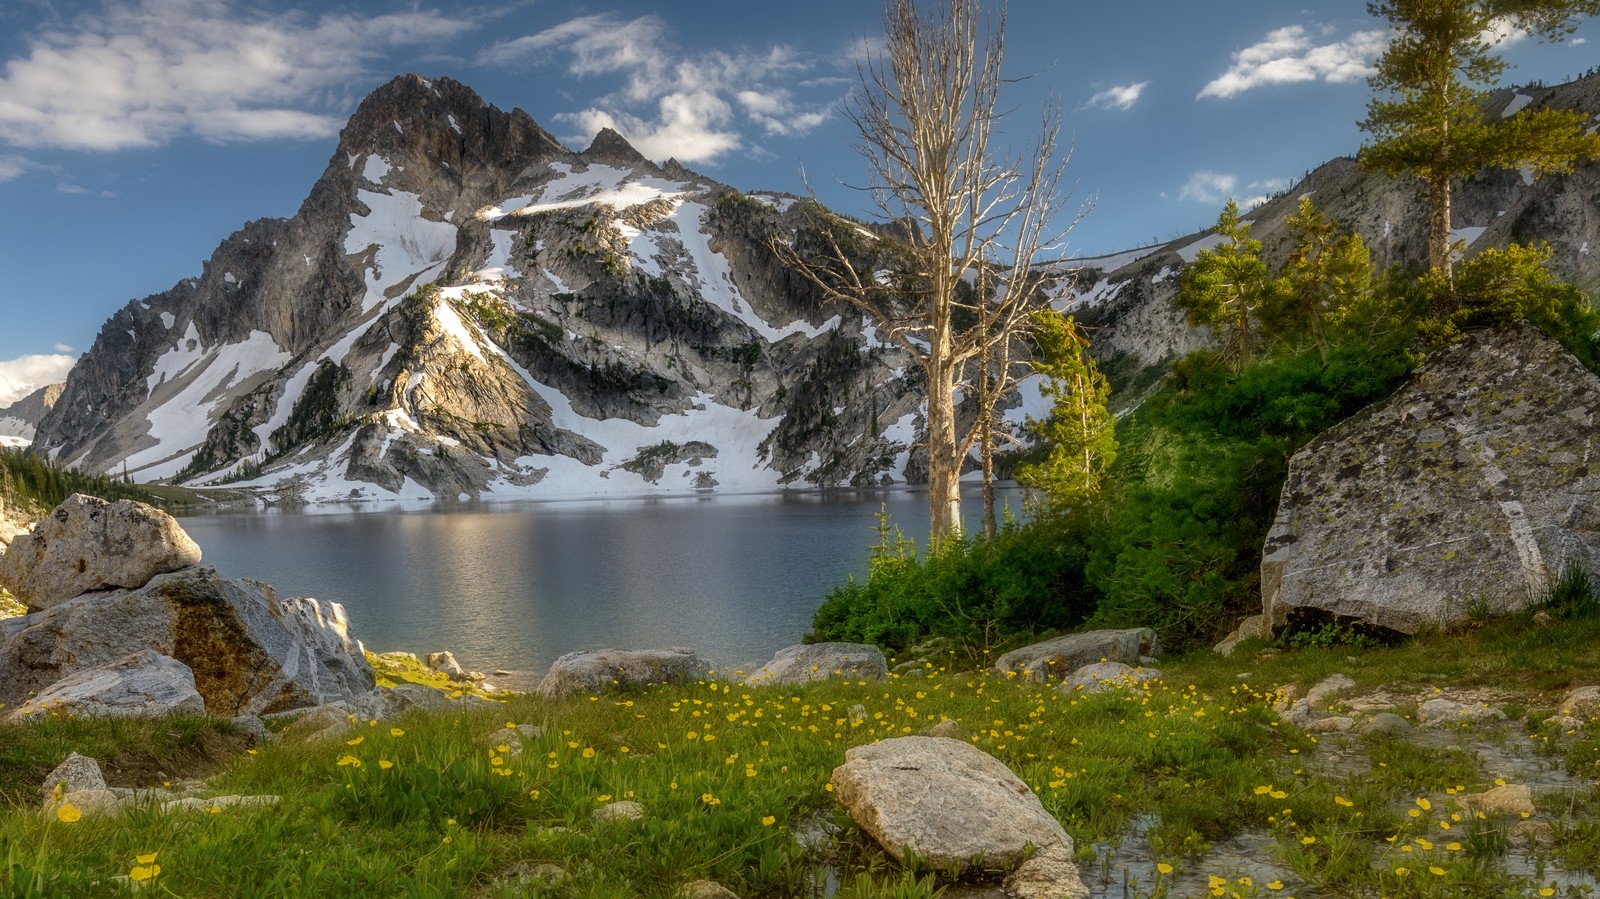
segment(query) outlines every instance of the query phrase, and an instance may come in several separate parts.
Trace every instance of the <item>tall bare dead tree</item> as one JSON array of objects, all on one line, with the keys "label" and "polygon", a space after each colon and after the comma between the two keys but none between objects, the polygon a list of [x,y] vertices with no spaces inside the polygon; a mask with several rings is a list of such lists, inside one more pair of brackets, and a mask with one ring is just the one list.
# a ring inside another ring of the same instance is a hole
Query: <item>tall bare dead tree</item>
[{"label": "tall bare dead tree", "polygon": [[[986,15],[977,0],[933,0],[927,13],[913,0],[887,0],[884,49],[858,63],[860,85],[844,112],[860,133],[856,147],[870,165],[869,196],[884,220],[901,224],[910,236],[893,269],[880,269],[885,253],[862,253],[859,234],[850,227],[819,226],[816,252],[780,242],[774,248],[829,298],[864,309],[881,333],[898,343],[922,369],[928,386],[927,431],[930,530],[935,542],[961,530],[959,476],[974,442],[992,437],[999,408],[1017,378],[1011,348],[1027,329],[1032,311],[1045,301],[1033,264],[1036,256],[1060,243],[1081,214],[1062,221],[1070,191],[1063,190],[1067,154],[1060,149],[1060,105],[1048,100],[1036,139],[1009,155],[993,149],[990,138],[1007,111],[1000,107],[1006,14]],[[979,390],[969,392],[981,408],[972,427],[957,426],[957,393],[980,368]]]}]

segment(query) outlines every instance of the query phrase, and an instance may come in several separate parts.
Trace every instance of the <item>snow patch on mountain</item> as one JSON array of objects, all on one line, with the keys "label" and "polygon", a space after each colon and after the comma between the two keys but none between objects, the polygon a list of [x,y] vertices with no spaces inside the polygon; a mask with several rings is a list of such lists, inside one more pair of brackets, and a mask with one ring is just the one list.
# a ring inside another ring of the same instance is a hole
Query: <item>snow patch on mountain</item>
[{"label": "snow patch on mountain", "polygon": [[[232,399],[229,389],[261,373],[276,371],[289,361],[291,356],[280,349],[269,333],[254,330],[244,341],[207,350],[199,345],[198,336],[187,339],[158,362],[159,381],[152,375],[152,399],[160,398],[147,415],[149,426],[148,437],[156,443],[127,457],[124,468],[146,479],[173,477],[187,465],[192,452],[204,442],[216,414]],[[161,361],[183,366],[170,374],[161,370]],[[157,396],[157,387],[178,388],[170,395]]]}]

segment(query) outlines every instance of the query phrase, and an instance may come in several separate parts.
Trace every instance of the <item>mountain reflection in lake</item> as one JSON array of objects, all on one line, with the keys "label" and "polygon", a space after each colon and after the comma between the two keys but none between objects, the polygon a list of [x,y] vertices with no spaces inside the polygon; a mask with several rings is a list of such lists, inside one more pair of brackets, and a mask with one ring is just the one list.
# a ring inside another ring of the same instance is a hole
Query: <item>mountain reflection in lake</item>
[{"label": "mountain reflection in lake", "polygon": [[[515,671],[515,675],[490,679],[503,686],[528,687],[560,653],[586,648],[688,646],[720,664],[766,661],[774,650],[799,641],[827,589],[852,574],[863,577],[879,505],[921,547],[926,543],[926,493],[903,490],[508,504],[445,504],[421,510],[262,512],[184,517],[183,526],[224,576],[253,578],[273,585],[283,596],[311,596],[344,604],[353,634],[374,651],[451,649],[465,668]],[[979,499],[966,497],[969,526],[976,526]],[[1020,508],[1020,492],[1001,490],[1001,503]]]}]

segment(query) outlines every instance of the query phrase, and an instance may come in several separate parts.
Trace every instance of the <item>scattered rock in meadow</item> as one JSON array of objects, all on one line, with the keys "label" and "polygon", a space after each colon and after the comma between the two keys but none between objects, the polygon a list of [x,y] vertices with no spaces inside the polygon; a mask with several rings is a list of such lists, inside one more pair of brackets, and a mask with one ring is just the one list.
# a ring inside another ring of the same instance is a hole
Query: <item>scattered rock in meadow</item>
[{"label": "scattered rock in meadow", "polygon": [[426,667],[434,671],[444,674],[453,680],[460,681],[467,681],[467,675],[450,651],[441,651],[428,654],[425,660]]},{"label": "scattered rock in meadow", "polygon": [[1460,794],[1454,797],[1457,804],[1467,811],[1480,812],[1488,816],[1505,815],[1517,815],[1532,816],[1536,811],[1529,787],[1521,784],[1506,784],[1497,786],[1484,792],[1472,794]]},{"label": "scattered rock in meadow", "polygon": [[281,801],[281,797],[272,795],[229,795],[205,798],[185,798],[162,803],[158,808],[162,813],[183,812],[210,812],[214,810],[219,812],[237,808],[250,809],[277,806]]},{"label": "scattered rock in meadow", "polygon": [[1073,842],[1054,817],[1045,811],[1038,798],[1002,761],[962,741],[935,737],[908,736],[852,748],[831,775],[834,796],[857,824],[900,861],[912,852],[933,868],[956,873],[978,863],[984,871],[1006,871],[1021,862],[1029,847],[1043,849],[1062,845],[1070,860]]},{"label": "scattered rock in meadow", "polygon": [[606,804],[594,810],[591,814],[592,820],[597,824],[605,824],[641,820],[644,816],[643,806],[636,802],[625,800]]},{"label": "scattered rock in meadow", "polygon": [[58,681],[5,715],[6,721],[20,721],[44,715],[148,717],[177,713],[200,715],[205,713],[205,703],[196,689],[195,679],[189,668],[171,657],[149,650],[142,650],[99,667],[82,670]]},{"label": "scattered rock in meadow", "polygon": [[1055,845],[1043,849],[1021,864],[1004,882],[1006,892],[1017,899],[1087,899],[1089,891],[1082,881],[1073,859],[1073,851],[1070,846]]},{"label": "scattered rock in meadow", "polygon": [[1253,615],[1244,619],[1239,626],[1214,647],[1214,651],[1223,656],[1230,656],[1238,644],[1248,638],[1263,638],[1270,639],[1270,629],[1266,627],[1265,620],[1262,615]]},{"label": "scattered rock in meadow", "polygon": [[1159,680],[1162,673],[1157,669],[1131,666],[1118,662],[1097,662],[1079,668],[1064,679],[1061,685],[1062,690],[1094,693],[1112,689],[1135,688],[1148,681]]},{"label": "scattered rock in meadow", "polygon": [[1348,732],[1354,728],[1355,723],[1353,718],[1344,716],[1333,716],[1331,717],[1309,721],[1303,726],[1306,732],[1315,734],[1336,733]]},{"label": "scattered rock in meadow", "polygon": [[637,687],[658,683],[678,684],[691,683],[707,678],[711,667],[692,650],[681,648],[650,650],[607,649],[579,651],[563,655],[555,661],[535,692],[547,699],[558,699],[587,693],[593,694],[616,688]]},{"label": "scattered rock in meadow", "polygon": [[259,714],[356,698],[374,689],[374,675],[358,642],[350,638],[344,611],[337,603],[321,603],[313,599],[280,599],[270,586],[251,581],[222,578],[212,567],[199,567],[157,576],[141,588],[81,595],[0,628],[0,703],[18,705],[33,691],[41,693],[74,674],[116,662],[145,649],[171,658],[188,667],[207,713],[219,716]]},{"label": "scattered rock in meadow", "polygon": [[244,715],[233,718],[231,723],[237,732],[249,738],[252,743],[258,744],[268,742],[274,739],[275,735],[268,729],[262,719],[253,715]]},{"label": "scattered rock in meadow", "polygon": [[1355,687],[1355,681],[1347,675],[1341,674],[1333,674],[1323,679],[1307,691],[1305,698],[1313,709],[1323,710],[1327,707],[1329,700]]},{"label": "scattered rock in meadow", "polygon": [[43,815],[54,816],[62,806],[71,805],[85,818],[119,814],[123,807],[120,798],[109,789],[101,788],[67,792],[58,800],[52,796],[46,798],[42,808]]},{"label": "scattered rock in meadow", "polygon": [[0,583],[33,611],[43,610],[88,592],[116,588],[138,589],[153,577],[200,563],[201,550],[170,515],[149,505],[124,499],[115,503],[75,493],[25,534],[17,536],[0,558]]},{"label": "scattered rock in meadow", "polygon": [[1564,715],[1546,718],[1540,725],[1545,728],[1565,732],[1573,732],[1585,726],[1588,722],[1569,716]]},{"label": "scattered rock in meadow", "polygon": [[1306,728],[1316,719],[1309,700],[1303,699],[1297,699],[1279,708],[1275,706],[1281,720],[1300,728]]},{"label": "scattered rock in meadow", "polygon": [[738,895],[719,883],[708,880],[698,880],[686,884],[682,892],[683,899],[739,899]]},{"label": "scattered rock in meadow", "polygon": [[[530,888],[536,885],[554,885],[566,879],[567,875],[566,870],[556,864],[549,862],[532,863],[524,861],[516,864],[511,869],[494,880],[493,886],[522,895],[528,893]],[[491,895],[497,891],[491,890]]]},{"label": "scattered rock in meadow", "polygon": [[1556,842],[1556,835],[1553,827],[1548,822],[1528,820],[1514,821],[1507,832],[1507,838],[1510,845],[1534,849],[1543,849],[1553,847]]},{"label": "scattered rock in meadow", "polygon": [[1480,703],[1466,703],[1444,698],[1432,698],[1420,704],[1417,711],[1417,720],[1422,726],[1429,727],[1443,726],[1454,723],[1472,723],[1486,721],[1504,721],[1506,716],[1500,709]]},{"label": "scattered rock in meadow", "polygon": [[1566,695],[1558,706],[1558,713],[1590,722],[1600,717],[1600,686],[1585,686],[1573,690]]},{"label": "scattered rock in meadow", "polygon": [[927,736],[955,739],[961,740],[964,736],[964,732],[959,723],[951,719],[944,719],[930,728],[926,733]]},{"label": "scattered rock in meadow", "polygon": [[41,798],[49,799],[59,785],[65,794],[87,790],[103,790],[107,788],[103,773],[97,760],[72,751],[64,761],[51,772],[40,787]]},{"label": "scattered rock in meadow", "polygon": [[881,649],[873,645],[839,642],[813,644],[798,644],[779,650],[772,659],[746,678],[746,683],[751,685],[770,684],[796,684],[839,677],[850,679],[881,679],[888,674],[887,660]]},{"label": "scattered rock in meadow", "polygon": [[1144,658],[1157,655],[1159,646],[1155,633],[1146,627],[1120,630],[1102,630],[1069,634],[1011,651],[1001,656],[995,663],[994,670],[1003,675],[1015,673],[1034,683],[1043,683],[1049,678],[1060,678],[1086,665],[1106,661],[1140,664]]},{"label": "scattered rock in meadow", "polygon": [[1397,714],[1386,712],[1381,712],[1358,724],[1355,729],[1357,733],[1383,736],[1393,738],[1403,738],[1413,733],[1415,729],[1410,723]]},{"label": "scattered rock in meadow", "polygon": [[1265,540],[1260,580],[1264,614],[1275,628],[1308,609],[1407,634],[1429,627],[1447,627],[1476,613],[1505,614],[1528,606],[1568,564],[1600,575],[1600,545],[1588,537],[1600,530],[1600,480],[1588,476],[1593,441],[1600,432],[1600,380],[1561,346],[1529,323],[1476,331],[1429,356],[1398,392],[1317,437],[1291,459],[1276,518]]}]

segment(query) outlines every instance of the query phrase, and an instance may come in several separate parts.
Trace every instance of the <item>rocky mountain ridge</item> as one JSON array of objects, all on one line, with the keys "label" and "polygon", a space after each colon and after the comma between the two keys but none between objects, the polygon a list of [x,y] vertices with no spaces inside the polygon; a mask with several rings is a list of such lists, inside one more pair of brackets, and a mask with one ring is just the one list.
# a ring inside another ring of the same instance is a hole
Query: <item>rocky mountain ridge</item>
[{"label": "rocky mountain ridge", "polygon": [[521,111],[501,112],[457,82],[407,75],[373,92],[350,119],[328,168],[293,219],[253,221],[224,241],[198,276],[117,311],[70,376],[60,405],[41,425],[37,447],[65,465],[193,485],[232,481],[301,499],[612,494],[902,481],[916,474],[911,458],[920,401],[898,351],[879,341],[859,315],[823,307],[768,249],[771,229],[798,228],[795,198],[741,195],[672,161],[657,167],[609,130],[581,154],[564,148]]},{"label": "rocky mountain ridge", "polygon": [[[1187,326],[1175,303],[1181,269],[1217,239],[1207,230],[1164,243],[1102,257],[1074,260],[1065,265],[1080,268],[1076,285],[1062,284],[1058,305],[1075,311],[1095,342],[1092,350],[1117,383],[1126,384],[1207,341],[1206,335]],[[1535,178],[1529,172],[1484,171],[1458,185],[1453,201],[1455,232],[1467,256],[1513,243],[1548,243],[1554,252],[1549,264],[1558,276],[1592,293],[1600,289],[1600,164],[1590,160],[1570,174]],[[1262,256],[1276,272],[1293,248],[1286,219],[1296,212],[1301,198],[1309,196],[1322,214],[1364,238],[1379,269],[1396,264],[1412,268],[1426,267],[1428,209],[1417,182],[1361,170],[1354,156],[1340,156],[1318,167],[1289,189],[1242,215],[1263,245]],[[1511,115],[1522,109],[1561,108],[1581,111],[1588,119],[1591,134],[1600,129],[1600,74],[1592,74],[1562,85],[1507,88],[1495,92],[1486,100],[1491,114]]]},{"label": "rocky mountain ridge", "polygon": [[51,384],[41,388],[5,407],[0,407],[0,447],[20,447],[30,445],[34,437],[38,422],[54,407],[64,388],[65,384]]}]

